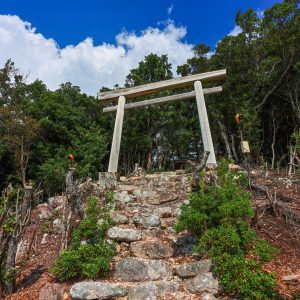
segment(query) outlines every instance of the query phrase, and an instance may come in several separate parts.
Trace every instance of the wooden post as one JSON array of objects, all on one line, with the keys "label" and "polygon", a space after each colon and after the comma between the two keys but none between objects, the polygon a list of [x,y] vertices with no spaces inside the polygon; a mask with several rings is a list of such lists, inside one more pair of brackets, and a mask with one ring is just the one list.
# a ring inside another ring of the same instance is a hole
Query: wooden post
[{"label": "wooden post", "polygon": [[125,102],[126,100],[124,96],[120,96],[118,101],[118,105],[115,123],[114,130],[113,139],[111,149],[108,171],[109,172],[117,172],[119,155],[121,139],[123,123]]},{"label": "wooden post", "polygon": [[206,107],[204,97],[204,95],[201,82],[199,81],[195,81],[194,84],[195,93],[198,112],[200,124],[202,138],[204,149],[204,151],[209,151],[209,156],[207,160],[207,164],[205,164],[209,167],[216,167],[217,165],[214,149],[212,141],[211,133],[208,119]]}]

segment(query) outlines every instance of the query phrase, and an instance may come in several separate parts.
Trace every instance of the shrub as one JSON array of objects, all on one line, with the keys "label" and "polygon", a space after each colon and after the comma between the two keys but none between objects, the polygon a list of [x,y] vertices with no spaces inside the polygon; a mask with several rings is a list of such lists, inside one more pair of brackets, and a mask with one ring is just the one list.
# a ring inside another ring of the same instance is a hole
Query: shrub
[{"label": "shrub", "polygon": [[48,159],[44,164],[40,166],[39,171],[39,177],[41,180],[43,184],[43,186],[45,190],[48,195],[52,195],[57,193],[64,189],[63,188],[65,181],[66,172],[68,167],[68,163],[67,159],[56,156],[58,157]]},{"label": "shrub", "polygon": [[107,276],[110,268],[110,263],[115,253],[115,252],[104,240],[107,230],[113,225],[114,225],[106,208],[99,208],[97,203],[98,199],[94,197],[91,197],[88,203],[88,207],[86,213],[86,218],[80,222],[79,226],[74,230],[69,248],[61,253],[60,257],[55,262],[50,271],[54,277],[60,281],[64,281],[82,276],[89,278],[103,277]]},{"label": "shrub", "polygon": [[217,172],[217,179],[215,183],[204,188],[203,173],[200,182],[200,191],[196,193],[191,194],[189,204],[182,205],[181,209],[182,211],[178,223],[174,226],[177,231],[189,230],[199,238],[199,244],[194,250],[199,253],[210,256],[216,267],[215,270],[220,278],[220,284],[224,292],[237,295],[243,299],[270,299],[275,295],[274,290],[276,283],[272,275],[262,270],[262,266],[264,262],[271,259],[276,252],[274,248],[270,247],[266,241],[260,240],[257,236],[255,231],[250,228],[250,221],[254,214],[251,204],[250,194],[245,191],[241,182],[245,182],[243,177],[238,177],[233,173],[229,171],[227,163],[223,160],[219,165]]}]

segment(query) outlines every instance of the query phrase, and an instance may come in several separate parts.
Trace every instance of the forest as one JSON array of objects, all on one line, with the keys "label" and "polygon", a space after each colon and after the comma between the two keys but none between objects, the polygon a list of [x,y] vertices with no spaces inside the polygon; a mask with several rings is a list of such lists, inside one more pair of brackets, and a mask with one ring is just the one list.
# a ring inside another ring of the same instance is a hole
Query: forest
[{"label": "forest", "polygon": [[[250,145],[252,163],[261,165],[267,163],[270,168],[289,168],[293,171],[298,171],[300,146],[300,17],[299,0],[285,0],[264,11],[263,18],[251,9],[244,12],[237,12],[235,21],[242,31],[235,36],[226,36],[217,43],[215,51],[211,54],[209,47],[200,42],[194,49],[194,57],[177,67],[178,76],[183,76],[221,69],[227,69],[227,78],[223,83],[223,93],[207,96],[206,101],[215,150],[218,158],[225,158],[239,162],[243,160],[239,145],[241,132]],[[74,154],[77,177],[83,180],[89,177],[96,178],[99,171],[105,171],[107,167],[114,123],[114,114],[102,114],[103,107],[96,98],[82,93],[80,88],[69,83],[62,83],[59,89],[52,91],[40,80],[27,84],[26,77],[10,59],[0,70],[0,190],[9,184],[25,186],[27,181],[41,186],[48,197],[63,191],[65,174],[69,166],[68,154]],[[121,146],[119,165],[121,174],[129,174],[137,163],[148,171],[172,169],[174,160],[183,159],[198,160],[202,152],[202,148],[196,103],[190,100],[141,109],[126,111]],[[134,86],[172,78],[172,67],[166,55],[158,56],[150,53],[126,77],[126,87]],[[242,123],[238,127],[234,117],[237,113],[242,115]],[[104,91],[109,90],[99,82],[99,90]],[[173,91],[160,93],[167,96]]]}]

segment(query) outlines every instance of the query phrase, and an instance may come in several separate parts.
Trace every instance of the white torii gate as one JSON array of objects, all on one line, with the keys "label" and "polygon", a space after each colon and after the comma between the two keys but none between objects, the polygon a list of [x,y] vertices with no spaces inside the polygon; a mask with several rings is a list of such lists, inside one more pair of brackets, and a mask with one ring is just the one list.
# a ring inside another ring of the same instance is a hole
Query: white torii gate
[{"label": "white torii gate", "polygon": [[[207,82],[215,80],[220,80],[226,78],[226,70],[219,70],[216,71],[192,75],[143,85],[106,92],[98,93],[97,99],[104,103],[110,102],[118,100],[118,105],[104,108],[102,112],[110,112],[117,111],[112,144],[109,163],[108,172],[117,172],[121,139],[124,115],[124,110],[152,105],[178,100],[184,100],[196,98],[199,119],[204,150],[209,152],[209,156],[207,162],[208,166],[213,167],[217,165],[211,134],[207,113],[204,97],[205,94],[214,94],[222,91],[222,86],[204,89],[202,87],[202,82]],[[125,104],[126,101],[125,96],[131,98],[159,92],[165,90],[185,87],[194,84],[194,91],[186,93],[153,99],[141,101]]]}]

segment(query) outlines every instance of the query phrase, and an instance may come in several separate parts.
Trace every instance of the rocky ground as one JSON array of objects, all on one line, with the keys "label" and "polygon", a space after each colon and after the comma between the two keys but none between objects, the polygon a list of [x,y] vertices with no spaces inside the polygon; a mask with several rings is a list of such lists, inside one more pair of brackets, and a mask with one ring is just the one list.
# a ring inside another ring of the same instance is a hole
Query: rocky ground
[{"label": "rocky ground", "polygon": [[[40,204],[33,212],[32,222],[19,246],[18,257],[19,274],[18,279],[18,291],[5,299],[37,299],[41,300],[100,299],[138,300],[147,299],[215,299],[222,298],[219,293],[218,284],[211,262],[192,253],[196,240],[187,233],[175,234],[173,227],[180,212],[180,205],[187,202],[190,191],[189,176],[181,172],[167,172],[128,178],[122,177],[116,186],[111,188],[115,191],[113,218],[117,224],[107,232],[107,240],[116,242],[116,255],[113,261],[109,278],[95,281],[83,280],[61,284],[54,281],[47,271],[60,252],[62,235],[62,215],[64,196],[49,198],[48,203]],[[253,191],[253,204],[258,216],[253,224],[261,236],[267,239],[280,250],[276,259],[266,266],[266,271],[275,272],[280,291],[289,298],[292,292],[299,290],[299,281],[285,282],[284,277],[293,274],[299,274],[300,259],[298,233],[293,231],[283,215],[273,216],[268,197],[262,193]],[[286,183],[280,176],[274,184],[267,185],[269,178],[262,172],[257,170],[251,174],[253,183],[267,186],[273,194],[274,185],[283,192],[288,189],[291,196],[300,186],[298,182]],[[103,196],[103,184],[90,181],[80,187],[89,195]],[[80,218],[73,217],[71,227],[75,226]]]},{"label": "rocky ground", "polygon": [[[62,224],[61,214],[63,197],[50,198],[47,203],[39,204],[33,215],[33,220],[26,233],[25,237],[19,246],[18,260],[21,271],[18,280],[18,292],[6,299],[37,299],[41,300],[68,299],[136,299],[215,299],[214,295],[218,295],[218,282],[212,271],[213,267],[208,259],[201,260],[198,256],[193,254],[192,250],[196,243],[196,239],[186,233],[176,234],[172,227],[177,220],[181,204],[187,202],[190,191],[189,177],[181,172],[166,172],[164,173],[121,179],[115,188],[113,218],[117,225],[111,228],[107,234],[108,242],[115,241],[117,254],[113,260],[110,277],[105,280],[90,281],[86,280],[74,283],[62,284],[56,283],[46,271],[60,251]],[[92,194],[97,195],[102,186],[90,181],[85,188]],[[28,245],[34,234],[33,250],[28,260],[24,264],[24,256],[28,249]],[[79,219],[73,219],[75,225]]]}]

